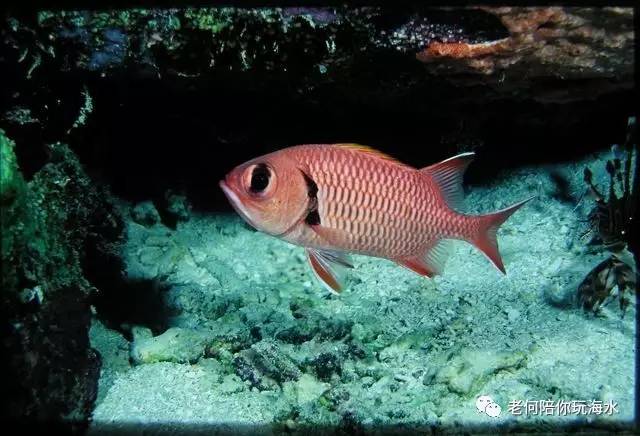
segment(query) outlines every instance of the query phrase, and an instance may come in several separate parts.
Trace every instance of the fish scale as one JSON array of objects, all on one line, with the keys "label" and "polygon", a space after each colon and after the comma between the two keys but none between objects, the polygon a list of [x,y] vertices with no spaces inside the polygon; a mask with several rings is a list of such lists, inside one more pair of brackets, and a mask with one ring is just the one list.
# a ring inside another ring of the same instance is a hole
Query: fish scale
[{"label": "fish scale", "polygon": [[[333,227],[347,232],[354,237],[346,240],[343,249],[364,251],[375,254],[392,250],[392,254],[402,254],[406,251],[424,243],[430,223],[425,220],[420,221],[420,217],[424,216],[422,208],[411,207],[410,187],[415,185],[415,177],[407,173],[398,179],[398,189],[389,191],[384,184],[391,178],[391,166],[387,165],[379,174],[378,183],[374,178],[369,182],[358,177],[359,171],[366,164],[362,158],[352,156],[352,159],[347,158],[332,166],[318,166],[309,161],[310,175],[318,183],[321,218],[321,222],[324,218]],[[356,201],[357,198],[368,198],[374,206],[365,213],[362,213],[363,202]],[[375,225],[382,226],[381,236],[372,235],[366,230]],[[356,246],[361,242],[365,246]]]},{"label": "fish scale", "polygon": [[[462,176],[474,153],[464,153],[422,169],[415,169],[368,147],[351,144],[312,144],[291,147],[256,158],[237,167],[221,182],[221,186],[237,211],[254,227],[307,249],[308,259],[315,274],[330,291],[339,292],[343,286],[338,268],[350,265],[343,253],[357,253],[389,259],[415,272],[429,277],[442,272],[449,250],[446,240],[459,239],[469,242],[482,251],[502,273],[506,272],[498,251],[496,235],[498,227],[529,199],[494,213],[476,216],[459,213],[456,209],[462,196]],[[254,183],[256,168],[261,177]]]}]

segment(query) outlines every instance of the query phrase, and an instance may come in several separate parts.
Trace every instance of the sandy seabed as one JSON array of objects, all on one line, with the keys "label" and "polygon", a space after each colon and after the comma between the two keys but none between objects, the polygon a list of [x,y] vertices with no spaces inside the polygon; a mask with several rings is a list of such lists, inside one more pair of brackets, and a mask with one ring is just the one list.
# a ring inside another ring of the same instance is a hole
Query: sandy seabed
[{"label": "sandy seabed", "polygon": [[[266,433],[314,429],[358,429],[373,433],[381,429],[441,428],[455,432],[498,425],[508,428],[524,425],[547,430],[577,424],[605,428],[627,423],[634,418],[635,348],[635,297],[623,318],[617,300],[611,303],[597,316],[583,311],[575,302],[576,288],[586,274],[609,254],[591,250],[581,238],[592,200],[578,200],[585,190],[582,169],[589,164],[597,181],[606,187],[605,152],[577,163],[526,168],[500,175],[493,184],[467,188],[465,213],[494,211],[535,194],[536,198],[517,212],[501,227],[497,237],[508,275],[502,276],[477,249],[458,241],[442,275],[431,281],[385,260],[354,255],[355,269],[348,288],[339,296],[330,295],[313,278],[302,249],[249,229],[234,215],[195,215],[172,231],[161,224],[145,227],[130,220],[125,256],[128,279],[155,285],[159,302],[168,309],[165,332],[152,332],[143,326],[131,326],[132,342],[96,319],[91,332],[93,346],[103,355],[103,366],[98,400],[90,433],[150,431],[162,434],[227,432]],[[570,201],[560,199],[551,172],[564,176],[569,182]],[[491,396],[493,412],[480,413],[475,405],[480,395]],[[537,410],[524,404],[552,400],[557,409]],[[573,403],[562,413],[562,401]]]}]

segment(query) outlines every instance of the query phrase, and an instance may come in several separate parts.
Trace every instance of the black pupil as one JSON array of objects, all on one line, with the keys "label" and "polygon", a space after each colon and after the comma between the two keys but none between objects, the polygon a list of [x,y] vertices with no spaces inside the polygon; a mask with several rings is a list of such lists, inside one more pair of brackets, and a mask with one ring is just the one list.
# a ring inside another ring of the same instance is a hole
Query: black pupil
[{"label": "black pupil", "polygon": [[265,164],[260,164],[254,168],[252,173],[250,190],[255,193],[261,192],[265,190],[269,184],[270,172],[268,168]]}]

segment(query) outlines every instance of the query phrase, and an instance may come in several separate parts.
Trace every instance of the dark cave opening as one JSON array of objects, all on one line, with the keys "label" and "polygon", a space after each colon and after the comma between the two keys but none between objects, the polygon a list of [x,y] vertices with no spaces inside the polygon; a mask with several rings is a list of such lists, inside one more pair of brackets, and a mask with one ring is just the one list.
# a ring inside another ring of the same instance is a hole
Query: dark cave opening
[{"label": "dark cave opening", "polygon": [[[429,86],[418,94],[401,95],[384,101],[374,99],[355,101],[340,97],[340,89],[324,90],[311,98],[287,98],[290,93],[286,82],[265,83],[263,88],[251,89],[229,86],[224,82],[161,82],[153,80],[130,80],[114,81],[96,79],[88,86],[95,103],[90,127],[77,137],[71,136],[73,147],[89,168],[106,181],[116,195],[131,201],[153,200],[161,202],[166,189],[183,190],[197,209],[213,211],[230,210],[216,183],[234,166],[254,157],[284,147],[304,143],[356,142],[377,148],[417,167],[425,166],[464,150],[473,149],[477,152],[476,162],[469,169],[467,182],[478,185],[490,180],[498,171],[519,166],[572,160],[622,141],[631,105],[625,93],[607,95],[591,102],[556,104],[510,101],[462,103],[430,98]],[[621,138],[611,137],[614,131]]]},{"label": "dark cave opening", "polygon": [[[627,117],[633,109],[627,92],[607,94],[591,101],[563,103],[542,103],[525,100],[466,101],[465,90],[433,81],[408,92],[383,97],[364,91],[360,99],[345,93],[340,86],[324,87],[301,97],[284,78],[261,82],[236,80],[231,84],[223,79],[193,80],[185,79],[163,80],[127,77],[105,78],[90,76],[51,80],[53,91],[42,92],[41,106],[54,104],[60,94],[74,96],[63,103],[48,129],[7,126],[8,133],[25,145],[18,148],[20,163],[28,177],[46,161],[44,144],[60,139],[68,141],[92,175],[107,184],[115,195],[133,202],[149,200],[161,203],[167,189],[184,191],[195,208],[206,211],[231,211],[217,183],[234,166],[254,157],[280,148],[303,143],[356,142],[374,147],[416,167],[421,167],[473,148],[477,155],[466,176],[467,183],[480,184],[488,181],[501,170],[520,166],[572,160],[623,141]],[[86,124],[67,133],[82,104],[83,88],[92,97],[93,107]]]}]

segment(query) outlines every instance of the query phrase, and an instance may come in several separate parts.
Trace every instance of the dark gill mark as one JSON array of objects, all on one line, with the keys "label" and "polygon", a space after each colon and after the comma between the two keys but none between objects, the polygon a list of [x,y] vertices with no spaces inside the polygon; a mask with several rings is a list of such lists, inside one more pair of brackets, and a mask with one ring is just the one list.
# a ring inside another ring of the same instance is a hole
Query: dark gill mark
[{"label": "dark gill mark", "polygon": [[305,219],[305,224],[312,226],[321,224],[320,217],[318,211],[318,206],[317,197],[318,189],[317,185],[314,180],[303,171],[301,170],[302,173],[308,188],[308,195],[310,199],[309,207],[309,211]]}]

